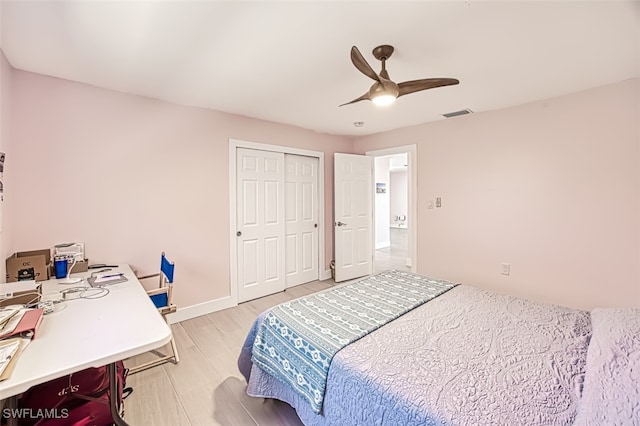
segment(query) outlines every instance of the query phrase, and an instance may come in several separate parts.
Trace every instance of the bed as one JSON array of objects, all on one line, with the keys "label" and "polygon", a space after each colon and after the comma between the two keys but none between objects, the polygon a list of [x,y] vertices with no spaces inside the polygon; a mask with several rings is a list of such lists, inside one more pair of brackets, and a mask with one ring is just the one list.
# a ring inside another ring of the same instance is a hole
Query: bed
[{"label": "bed", "polygon": [[[248,381],[247,392],[250,396],[279,399],[292,405],[305,425],[497,425],[640,424],[640,309],[597,309],[591,312],[529,301],[460,284],[455,285],[371,330],[336,351],[330,362],[320,409],[316,409],[301,392],[258,362],[254,347],[272,311],[263,312],[255,321],[241,350],[237,366]],[[348,285],[358,289],[372,280],[423,280],[427,277],[398,271],[388,271]],[[323,292],[330,295],[340,288],[334,288]]]}]

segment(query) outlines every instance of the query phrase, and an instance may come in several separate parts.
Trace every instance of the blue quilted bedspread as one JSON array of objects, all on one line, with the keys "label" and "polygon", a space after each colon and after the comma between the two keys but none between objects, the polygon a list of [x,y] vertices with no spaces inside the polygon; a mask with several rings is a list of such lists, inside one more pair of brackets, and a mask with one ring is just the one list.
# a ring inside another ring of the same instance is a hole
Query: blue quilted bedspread
[{"label": "blue quilted bedspread", "polygon": [[258,331],[253,346],[252,361],[262,369],[289,386],[309,403],[316,414],[321,411],[329,368],[333,356],[342,348],[407,312],[449,290],[458,284],[432,279],[407,272],[387,271],[345,286],[278,305],[268,312]]}]

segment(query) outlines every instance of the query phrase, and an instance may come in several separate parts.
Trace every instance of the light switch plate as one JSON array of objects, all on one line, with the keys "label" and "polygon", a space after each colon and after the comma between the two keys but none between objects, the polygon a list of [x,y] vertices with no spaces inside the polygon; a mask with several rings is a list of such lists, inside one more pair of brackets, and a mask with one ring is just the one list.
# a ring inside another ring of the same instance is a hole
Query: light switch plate
[{"label": "light switch plate", "polygon": [[501,274],[506,275],[510,275],[510,264],[508,263],[501,263]]}]

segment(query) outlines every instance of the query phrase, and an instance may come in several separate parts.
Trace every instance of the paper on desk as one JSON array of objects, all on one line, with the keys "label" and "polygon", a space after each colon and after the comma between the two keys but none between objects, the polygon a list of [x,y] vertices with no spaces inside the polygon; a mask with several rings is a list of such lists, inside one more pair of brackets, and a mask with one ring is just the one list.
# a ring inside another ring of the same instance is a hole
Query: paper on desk
[{"label": "paper on desk", "polygon": [[105,273],[103,274],[96,274],[95,276],[96,280],[95,282],[97,283],[114,280],[123,278],[124,273]]},{"label": "paper on desk", "polygon": [[17,353],[20,347],[20,339],[9,339],[6,343],[0,344],[0,377],[8,366],[11,360]]},{"label": "paper on desk", "polygon": [[12,307],[8,307],[0,308],[0,330],[3,330],[8,323],[10,322],[11,318],[20,312],[20,308],[11,306]]},{"label": "paper on desk", "polygon": [[18,324],[22,318],[27,309],[19,309],[17,313],[9,319],[9,320],[0,331],[0,339],[6,335],[10,335],[15,329]]},{"label": "paper on desk", "polygon": [[31,338],[12,338],[4,341],[0,341],[0,350],[6,345],[13,345],[17,341],[19,345],[16,351],[11,356],[7,361],[6,365],[0,366],[0,381],[5,380],[10,377],[20,355],[31,341]]},{"label": "paper on desk", "polygon": [[18,292],[29,291],[37,290],[38,285],[35,280],[28,280],[24,281],[20,281],[9,283],[4,283],[0,284],[0,295],[11,295]]},{"label": "paper on desk", "polygon": [[114,274],[99,274],[89,278],[87,280],[91,286],[102,286],[124,282],[129,281],[123,273],[116,273]]}]

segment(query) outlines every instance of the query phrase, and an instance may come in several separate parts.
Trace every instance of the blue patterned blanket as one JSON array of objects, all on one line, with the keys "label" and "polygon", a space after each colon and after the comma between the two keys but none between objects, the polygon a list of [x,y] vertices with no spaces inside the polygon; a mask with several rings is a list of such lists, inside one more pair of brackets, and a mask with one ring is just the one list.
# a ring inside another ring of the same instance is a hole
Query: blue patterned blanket
[{"label": "blue patterned blanket", "polygon": [[345,286],[278,305],[268,312],[257,333],[253,347],[252,361],[262,369],[289,386],[310,403],[315,414],[321,411],[329,368],[332,358],[339,350],[405,313],[451,289],[458,284],[433,279],[407,272],[386,271]]}]

